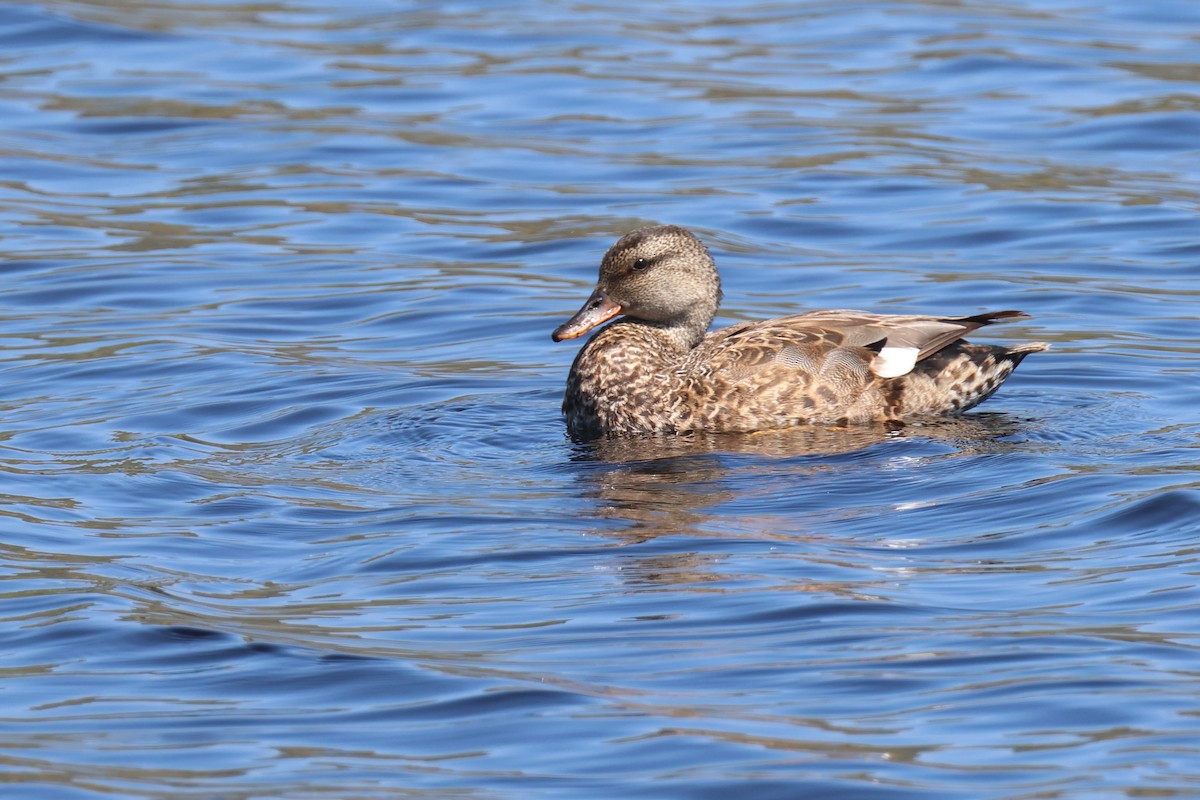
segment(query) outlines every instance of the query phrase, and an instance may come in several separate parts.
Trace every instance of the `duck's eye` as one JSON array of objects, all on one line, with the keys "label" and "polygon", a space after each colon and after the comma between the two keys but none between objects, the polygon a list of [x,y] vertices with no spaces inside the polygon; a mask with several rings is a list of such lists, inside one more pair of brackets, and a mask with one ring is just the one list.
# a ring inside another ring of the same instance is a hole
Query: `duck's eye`
[{"label": "duck's eye", "polygon": [[633,264],[631,268],[635,271],[641,271],[645,269],[649,266],[649,261],[644,258],[637,258]]}]

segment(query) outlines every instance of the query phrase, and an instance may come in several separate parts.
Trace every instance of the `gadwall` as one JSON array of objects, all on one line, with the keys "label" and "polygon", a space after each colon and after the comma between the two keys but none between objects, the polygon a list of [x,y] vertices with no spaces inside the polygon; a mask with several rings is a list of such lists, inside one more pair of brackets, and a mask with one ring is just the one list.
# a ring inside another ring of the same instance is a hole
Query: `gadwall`
[{"label": "gadwall", "polygon": [[562,407],[570,432],[584,438],[610,433],[709,431],[744,432],[801,426],[894,423],[963,412],[988,398],[1028,354],[1049,348],[1044,342],[1005,347],[967,343],[961,337],[985,325],[1028,317],[1020,311],[1001,311],[962,317],[887,315],[847,310],[816,311],[761,321],[742,322],[708,334],[721,298],[720,280],[713,260],[700,240],[685,228],[669,225],[637,229],[620,238],[602,258],[597,286],[580,311],[553,332],[554,341],[575,338],[616,317],[622,317],[598,330],[578,353],[571,368]]}]

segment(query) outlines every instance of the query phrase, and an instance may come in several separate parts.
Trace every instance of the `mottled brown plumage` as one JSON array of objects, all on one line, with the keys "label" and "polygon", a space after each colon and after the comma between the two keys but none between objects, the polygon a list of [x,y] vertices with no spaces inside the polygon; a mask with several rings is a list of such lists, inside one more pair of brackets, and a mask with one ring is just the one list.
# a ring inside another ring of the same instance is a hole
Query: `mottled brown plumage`
[{"label": "mottled brown plumage", "polygon": [[901,421],[963,412],[988,398],[1028,353],[1045,350],[1049,345],[1034,342],[1010,348],[966,343],[961,337],[985,325],[1027,316],[1018,311],[1005,311],[955,318],[909,315],[884,315],[845,310],[818,311],[735,325],[707,334],[722,295],[715,265],[703,244],[687,230],[673,225],[638,229],[622,237],[603,257],[597,288],[577,314],[553,332],[556,341],[581,335],[615,317],[622,317],[598,330],[578,353],[568,378],[563,410],[571,433],[584,437],[624,432],[755,431],[811,424],[840,425]]}]

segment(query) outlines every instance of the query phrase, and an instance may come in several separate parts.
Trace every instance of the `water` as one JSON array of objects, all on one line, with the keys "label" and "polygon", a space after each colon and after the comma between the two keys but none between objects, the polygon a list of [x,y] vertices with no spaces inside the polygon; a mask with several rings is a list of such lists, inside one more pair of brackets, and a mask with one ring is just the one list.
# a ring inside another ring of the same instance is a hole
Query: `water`
[{"label": "water", "polygon": [[[1200,11],[1193,2],[777,3],[160,3],[74,1],[0,5],[0,252],[5,280],[0,289],[0,576],[0,778],[12,798],[597,798],[601,797],[1078,798],[1199,796],[1200,437],[1197,419],[1200,85]],[[719,324],[819,307],[959,314],[1018,307],[1035,319],[987,331],[986,342],[1049,340],[976,415],[900,433],[816,431],[581,444],[566,438],[557,405],[576,343],[552,344],[548,334],[587,296],[601,252],[625,230],[654,221],[690,226],[714,248],[728,295]]]}]

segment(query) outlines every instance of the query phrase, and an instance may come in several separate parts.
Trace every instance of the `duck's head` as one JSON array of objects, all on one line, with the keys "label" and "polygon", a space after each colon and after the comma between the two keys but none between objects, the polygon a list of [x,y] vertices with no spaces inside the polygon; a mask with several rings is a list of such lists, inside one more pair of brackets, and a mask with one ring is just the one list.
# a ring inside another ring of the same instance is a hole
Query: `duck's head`
[{"label": "duck's head", "polygon": [[692,346],[702,337],[714,318],[721,296],[720,282],[713,260],[700,240],[684,228],[667,225],[637,229],[620,238],[603,256],[597,286],[582,308],[570,319],[553,331],[552,338],[557,341],[578,337],[607,321],[621,315],[628,318],[675,331]]}]

